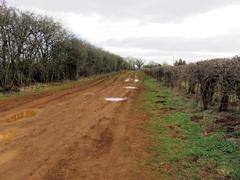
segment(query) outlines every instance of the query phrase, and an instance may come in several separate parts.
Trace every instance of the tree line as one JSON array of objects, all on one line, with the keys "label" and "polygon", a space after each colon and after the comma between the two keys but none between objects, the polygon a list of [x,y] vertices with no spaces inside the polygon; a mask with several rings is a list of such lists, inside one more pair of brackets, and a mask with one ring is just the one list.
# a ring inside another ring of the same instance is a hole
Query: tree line
[{"label": "tree line", "polygon": [[121,57],[96,47],[78,38],[73,34],[64,29],[59,23],[48,17],[39,15],[29,12],[23,12],[17,9],[8,7],[4,4],[0,6],[0,90],[3,91],[16,90],[23,86],[26,86],[35,83],[41,83],[65,80],[74,80],[82,77],[122,70],[129,68],[129,64]]},{"label": "tree line", "polygon": [[231,58],[219,59],[215,59],[203,61],[195,63],[191,63],[186,65],[164,66],[159,67],[155,68],[151,68],[145,69],[145,72],[160,81],[166,86],[174,88],[181,90],[190,96],[200,101],[204,110],[206,110],[213,106],[218,108],[214,108],[221,112],[224,111],[230,111],[229,107],[236,106],[235,110],[239,110],[240,94],[240,57],[238,56]]}]

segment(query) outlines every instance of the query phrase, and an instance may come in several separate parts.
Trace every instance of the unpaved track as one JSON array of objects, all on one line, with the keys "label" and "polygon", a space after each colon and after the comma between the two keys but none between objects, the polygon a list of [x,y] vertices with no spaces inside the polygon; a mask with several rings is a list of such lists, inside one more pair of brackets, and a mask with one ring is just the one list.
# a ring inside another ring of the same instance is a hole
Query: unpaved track
[{"label": "unpaved track", "polygon": [[[0,102],[0,178],[5,180],[18,179],[22,180],[31,179],[102,179],[143,179],[138,169],[138,163],[139,155],[143,147],[143,142],[141,141],[142,129],[144,118],[135,111],[135,106],[136,100],[141,90],[141,82],[137,83],[138,90],[130,90],[124,89],[124,85],[137,85],[132,82],[128,83],[124,82],[125,78],[130,77],[135,77],[133,73],[127,72],[103,78],[84,85],[59,92],[35,96]],[[37,112],[36,116],[11,122],[5,122],[6,118],[12,116],[17,113],[31,110]],[[119,103],[106,102],[103,98],[108,96],[128,97],[128,101]]]}]

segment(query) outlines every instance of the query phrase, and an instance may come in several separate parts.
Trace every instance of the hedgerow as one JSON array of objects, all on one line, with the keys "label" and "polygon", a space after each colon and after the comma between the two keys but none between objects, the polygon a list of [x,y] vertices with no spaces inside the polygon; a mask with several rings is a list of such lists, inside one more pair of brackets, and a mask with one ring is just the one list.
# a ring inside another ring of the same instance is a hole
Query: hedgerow
[{"label": "hedgerow", "polygon": [[166,86],[178,89],[184,92],[190,96],[201,102],[203,110],[207,110],[211,107],[216,107],[219,112],[232,110],[237,111],[239,110],[240,92],[240,57],[238,56],[232,58],[217,59],[202,61],[195,63],[191,63],[186,65],[174,66],[161,66],[154,68],[150,68],[143,70],[148,74],[152,76],[159,81],[160,81]]}]

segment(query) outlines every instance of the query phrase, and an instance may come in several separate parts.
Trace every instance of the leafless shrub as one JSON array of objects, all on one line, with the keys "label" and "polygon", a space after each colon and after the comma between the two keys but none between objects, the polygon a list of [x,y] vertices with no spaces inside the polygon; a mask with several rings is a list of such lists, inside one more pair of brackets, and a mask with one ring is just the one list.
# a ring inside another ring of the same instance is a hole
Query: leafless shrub
[{"label": "leafless shrub", "polygon": [[216,59],[204,61],[193,63],[187,65],[173,66],[162,66],[157,68],[151,69],[145,69],[145,72],[160,81],[165,85],[169,87],[173,87],[179,89],[183,89],[187,94],[200,96],[204,111],[205,110],[217,103],[213,101],[215,96],[219,97],[218,106],[218,111],[229,111],[229,106],[230,96],[234,96],[238,98],[238,101],[240,101],[240,56],[235,56],[237,57],[226,59]]}]

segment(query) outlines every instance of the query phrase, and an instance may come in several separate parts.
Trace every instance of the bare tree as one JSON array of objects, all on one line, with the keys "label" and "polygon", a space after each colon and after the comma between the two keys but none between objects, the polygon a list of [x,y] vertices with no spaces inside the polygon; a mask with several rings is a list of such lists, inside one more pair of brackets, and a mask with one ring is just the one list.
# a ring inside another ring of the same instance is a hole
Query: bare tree
[{"label": "bare tree", "polygon": [[136,59],[135,62],[138,69],[141,69],[143,66],[144,65],[144,61],[141,59]]},{"label": "bare tree", "polygon": [[67,31],[58,23],[48,17],[37,15],[27,12],[23,12],[13,8],[9,8],[5,3],[0,6],[0,90],[4,90],[6,91],[16,89],[16,90],[23,86],[38,82],[45,83],[43,82],[59,81],[67,79],[73,80],[83,76],[88,76],[98,74],[111,72],[129,68],[128,63],[121,57],[96,47],[76,37]]}]

